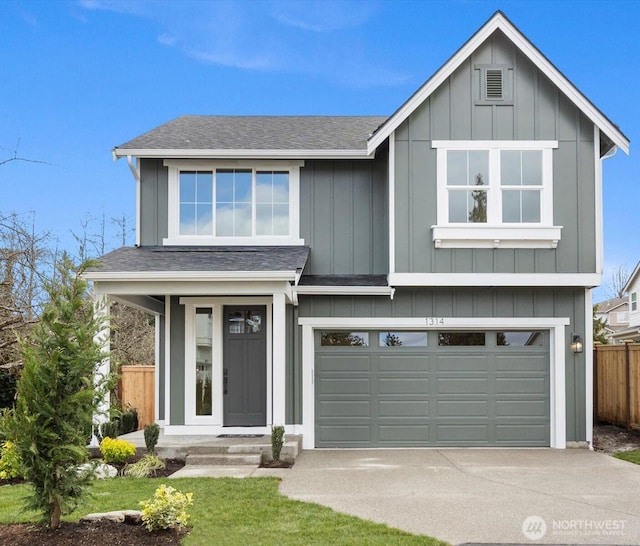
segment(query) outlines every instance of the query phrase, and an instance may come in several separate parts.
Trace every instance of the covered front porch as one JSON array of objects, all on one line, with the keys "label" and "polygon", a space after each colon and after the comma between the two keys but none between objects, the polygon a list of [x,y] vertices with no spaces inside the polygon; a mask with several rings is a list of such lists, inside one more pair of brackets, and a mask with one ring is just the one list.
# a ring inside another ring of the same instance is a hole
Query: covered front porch
[{"label": "covered front porch", "polygon": [[[287,425],[287,360],[293,358],[288,348],[293,335],[292,305],[295,297],[293,288],[298,282],[308,255],[307,247],[217,247],[207,248],[146,247],[119,249],[101,258],[102,266],[87,272],[87,278],[93,282],[96,297],[119,302],[152,313],[156,318],[155,383],[155,420],[163,429],[163,438],[199,436],[207,439],[220,435],[268,435],[273,425]],[[286,432],[295,432],[290,425]]]}]

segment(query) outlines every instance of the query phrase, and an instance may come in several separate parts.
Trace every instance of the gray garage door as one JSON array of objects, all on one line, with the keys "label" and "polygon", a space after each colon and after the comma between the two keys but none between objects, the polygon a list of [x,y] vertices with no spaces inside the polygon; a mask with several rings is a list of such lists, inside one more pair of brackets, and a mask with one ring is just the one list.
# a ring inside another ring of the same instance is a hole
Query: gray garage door
[{"label": "gray garage door", "polygon": [[547,331],[511,331],[443,332],[361,331],[325,331],[316,333],[315,376],[316,447],[479,446],[549,446],[549,336]]}]

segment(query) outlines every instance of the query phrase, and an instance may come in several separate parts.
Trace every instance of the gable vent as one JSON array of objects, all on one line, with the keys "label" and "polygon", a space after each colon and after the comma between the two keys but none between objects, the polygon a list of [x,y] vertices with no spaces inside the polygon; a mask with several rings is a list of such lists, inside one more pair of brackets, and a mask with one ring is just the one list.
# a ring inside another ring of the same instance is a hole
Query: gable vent
[{"label": "gable vent", "polygon": [[501,100],[503,97],[503,71],[500,69],[486,69],[486,100]]}]

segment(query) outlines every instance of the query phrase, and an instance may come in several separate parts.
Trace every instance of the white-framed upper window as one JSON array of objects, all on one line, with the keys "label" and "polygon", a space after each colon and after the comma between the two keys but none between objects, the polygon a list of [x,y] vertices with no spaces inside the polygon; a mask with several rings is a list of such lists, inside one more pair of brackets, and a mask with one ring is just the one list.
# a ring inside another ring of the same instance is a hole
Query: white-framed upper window
[{"label": "white-framed upper window", "polygon": [[632,292],[630,297],[631,305],[631,311],[633,312],[637,311],[638,307],[638,296],[637,292]]},{"label": "white-framed upper window", "polygon": [[299,239],[299,169],[303,162],[271,161],[237,161],[232,164],[218,161],[178,161],[166,160],[164,164],[169,168],[168,235],[164,244],[209,244],[258,245],[271,244],[284,245],[305,243]]},{"label": "white-framed upper window", "polygon": [[437,247],[460,247],[555,248],[560,238],[561,227],[553,226],[553,149],[558,147],[557,141],[432,141],[432,147],[437,149],[437,225],[433,226],[433,238]]}]

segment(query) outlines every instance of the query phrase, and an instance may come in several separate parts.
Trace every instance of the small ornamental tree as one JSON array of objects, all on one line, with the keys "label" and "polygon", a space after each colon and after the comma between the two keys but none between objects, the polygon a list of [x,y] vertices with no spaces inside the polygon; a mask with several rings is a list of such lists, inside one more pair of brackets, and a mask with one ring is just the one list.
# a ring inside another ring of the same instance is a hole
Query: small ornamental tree
[{"label": "small ornamental tree", "polygon": [[102,324],[94,315],[94,304],[88,292],[87,282],[80,275],[92,262],[85,262],[77,269],[65,254],[57,265],[54,279],[46,285],[48,300],[43,309],[40,322],[36,325],[28,338],[20,340],[20,350],[24,368],[17,389],[17,397],[14,416],[7,425],[10,440],[15,444],[22,459],[25,478],[31,483],[32,491],[26,501],[27,507],[41,513],[43,522],[54,528],[59,527],[61,515],[72,511],[78,504],[90,479],[87,473],[77,472],[77,467],[88,460],[86,434],[108,385],[107,377],[96,376],[97,367],[105,356],[95,339],[102,330]]}]

